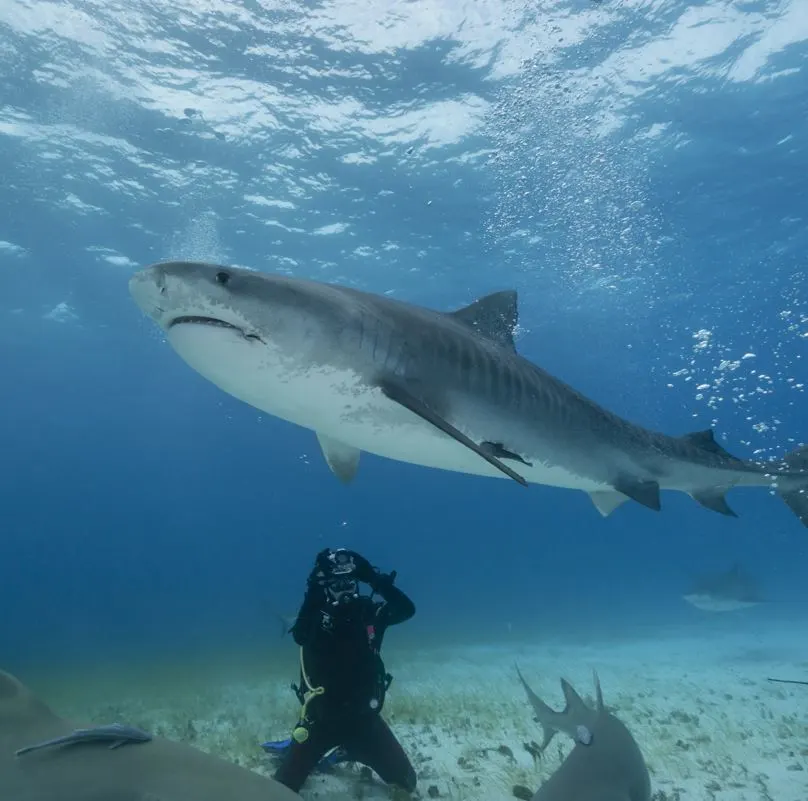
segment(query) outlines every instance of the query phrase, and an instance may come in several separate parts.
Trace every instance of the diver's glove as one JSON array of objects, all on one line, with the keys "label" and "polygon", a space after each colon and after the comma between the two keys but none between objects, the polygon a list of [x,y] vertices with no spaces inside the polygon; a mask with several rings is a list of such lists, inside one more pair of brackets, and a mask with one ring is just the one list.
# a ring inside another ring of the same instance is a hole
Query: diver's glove
[{"label": "diver's glove", "polygon": [[373,591],[382,595],[388,590],[393,587],[396,575],[396,571],[386,574],[376,571],[376,573],[373,580],[367,582]]},{"label": "diver's glove", "polygon": [[354,566],[353,577],[358,581],[363,582],[373,587],[380,574],[377,568],[373,567],[367,559],[356,552],[352,552]]}]

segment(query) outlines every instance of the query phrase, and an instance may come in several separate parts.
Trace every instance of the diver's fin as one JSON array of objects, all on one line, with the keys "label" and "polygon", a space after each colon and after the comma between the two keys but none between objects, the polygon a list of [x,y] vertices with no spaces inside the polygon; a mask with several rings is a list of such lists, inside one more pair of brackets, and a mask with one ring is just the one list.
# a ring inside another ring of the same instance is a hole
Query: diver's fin
[{"label": "diver's fin", "polygon": [[588,493],[594,505],[603,517],[607,517],[614,511],[624,503],[629,500],[628,496],[620,492],[614,491],[596,491]]},{"label": "diver's fin", "polygon": [[524,486],[528,486],[527,482],[523,477],[506,465],[484,447],[476,443],[443,418],[405,388],[393,382],[382,381],[379,385],[386,397],[406,408],[477,454],[503,473]]},{"label": "diver's fin", "polygon": [[519,455],[506,449],[501,443],[496,443],[487,441],[481,442],[481,447],[491,455],[499,459],[507,459],[519,462],[531,468],[532,464]]},{"label": "diver's fin", "polygon": [[472,328],[482,336],[494,341],[515,352],[514,332],[518,322],[518,299],[516,290],[506,290],[487,295],[464,307],[448,314]]},{"label": "diver's fin", "polygon": [[278,741],[268,741],[261,744],[261,747],[266,751],[272,753],[284,753],[291,747],[292,741],[291,737]]},{"label": "diver's fin", "polygon": [[728,504],[724,494],[726,490],[718,488],[703,490],[691,493],[692,498],[703,507],[727,516],[737,517],[737,515]]},{"label": "diver's fin", "polygon": [[615,481],[614,486],[615,490],[622,493],[631,499],[653,510],[658,511],[661,509],[660,493],[660,488],[658,483],[654,481],[640,480],[624,476]]},{"label": "diver's fin", "polygon": [[361,453],[359,449],[349,446],[318,432],[317,437],[327,464],[334,475],[345,484],[351,482],[357,473]]},{"label": "diver's fin", "polygon": [[[805,484],[794,489],[793,485],[787,490],[778,490],[778,494],[800,520],[804,526],[808,527],[808,445],[803,445],[785,455],[785,463],[790,471],[805,471]],[[781,485],[786,485],[784,480]]]}]

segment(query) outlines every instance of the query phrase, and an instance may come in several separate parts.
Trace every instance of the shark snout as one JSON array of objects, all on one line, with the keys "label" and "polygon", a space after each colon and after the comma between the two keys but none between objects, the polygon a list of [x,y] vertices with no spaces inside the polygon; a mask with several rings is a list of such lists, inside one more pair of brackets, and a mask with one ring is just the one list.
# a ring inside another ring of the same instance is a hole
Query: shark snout
[{"label": "shark snout", "polygon": [[165,273],[157,266],[152,266],[138,271],[132,275],[129,281],[129,292],[135,302],[144,313],[152,317],[158,318],[163,311],[161,303],[166,293],[166,280]]}]

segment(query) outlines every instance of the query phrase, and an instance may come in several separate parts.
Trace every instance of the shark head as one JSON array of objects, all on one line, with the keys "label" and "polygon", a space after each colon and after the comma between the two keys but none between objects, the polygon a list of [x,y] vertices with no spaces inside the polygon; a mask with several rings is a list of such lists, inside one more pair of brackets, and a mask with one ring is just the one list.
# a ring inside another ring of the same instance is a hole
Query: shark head
[{"label": "shark head", "polygon": [[[165,332],[168,342],[181,358],[200,374],[237,398],[274,413],[281,413],[265,400],[267,396],[276,397],[278,387],[292,383],[295,376],[331,363],[342,326],[339,306],[324,301],[321,285],[246,269],[199,262],[165,262],[152,265],[134,274],[129,281],[130,293],[137,305]],[[298,403],[299,399],[289,398],[289,404]]]},{"label": "shark head", "polygon": [[171,344],[198,339],[220,339],[246,348],[256,341],[267,344],[285,339],[287,345],[300,327],[302,307],[300,289],[282,277],[265,275],[251,270],[198,262],[165,262],[153,265],[137,272],[130,279],[129,290],[137,305],[165,331]]}]

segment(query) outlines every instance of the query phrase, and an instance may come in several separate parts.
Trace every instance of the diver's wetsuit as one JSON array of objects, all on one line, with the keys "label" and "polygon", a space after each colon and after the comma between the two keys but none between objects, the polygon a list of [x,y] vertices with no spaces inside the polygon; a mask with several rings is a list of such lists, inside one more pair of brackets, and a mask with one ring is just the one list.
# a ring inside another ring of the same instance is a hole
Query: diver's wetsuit
[{"label": "diver's wetsuit", "polygon": [[323,688],[322,693],[312,697],[304,707],[298,726],[308,730],[308,736],[302,744],[294,737],[274,778],[297,793],[320,759],[334,747],[342,747],[351,761],[361,762],[372,769],[386,782],[412,791],[416,784],[416,774],[402,747],[380,715],[389,679],[379,652],[387,627],[408,620],[415,612],[414,605],[407,595],[393,585],[391,576],[380,576],[373,588],[383,599],[382,603],[361,595],[340,606],[328,605],[323,589],[315,583],[310,582],[297,619],[291,630],[296,643],[301,647],[301,689],[304,694],[311,688]]}]

